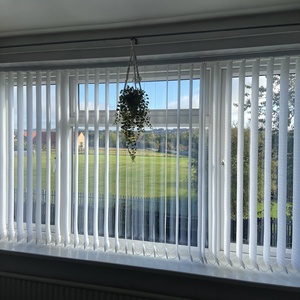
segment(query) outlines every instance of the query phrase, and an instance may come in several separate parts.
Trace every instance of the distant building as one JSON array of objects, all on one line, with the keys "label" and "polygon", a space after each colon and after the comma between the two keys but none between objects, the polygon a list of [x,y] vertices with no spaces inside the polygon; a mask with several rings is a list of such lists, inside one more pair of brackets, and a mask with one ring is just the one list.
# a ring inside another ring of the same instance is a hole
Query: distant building
[{"label": "distant building", "polygon": [[[27,140],[28,132],[26,131],[24,131],[24,139],[25,143]],[[32,131],[32,137],[33,141],[36,136],[36,131]],[[17,138],[17,135],[15,135],[15,138]]]},{"label": "distant building", "polygon": [[[78,136],[78,150],[83,151],[85,148],[85,136],[81,131]],[[55,148],[56,146],[56,132],[51,131],[50,135],[51,143],[51,148]],[[42,134],[42,147],[45,147],[47,143],[47,132],[43,131]],[[36,133],[33,136],[33,144],[37,144],[36,143],[37,138]],[[24,135],[25,137],[25,134]]]},{"label": "distant building", "polygon": [[83,151],[85,148],[85,136],[82,132],[80,133],[79,133],[78,137],[78,141],[77,146],[78,144],[78,149],[79,151]]},{"label": "distant building", "polygon": [[[50,132],[51,148],[55,148],[56,142],[56,132]],[[47,132],[43,131],[42,134],[42,138],[41,136],[42,142],[42,147],[45,147],[47,143]],[[33,138],[33,144],[35,144],[36,146],[37,138],[36,133],[35,136]]]}]

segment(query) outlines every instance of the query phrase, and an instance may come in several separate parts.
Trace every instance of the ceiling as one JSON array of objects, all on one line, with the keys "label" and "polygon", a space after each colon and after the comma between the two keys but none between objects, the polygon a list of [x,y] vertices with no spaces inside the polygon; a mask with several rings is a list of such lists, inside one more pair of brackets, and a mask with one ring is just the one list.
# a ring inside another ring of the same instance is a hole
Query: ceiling
[{"label": "ceiling", "polygon": [[300,0],[294,0],[183,0],[79,0],[21,0],[1,0],[0,5],[0,37],[4,37],[42,33],[51,33],[95,29],[104,29],[119,28],[131,26],[162,24],[185,21],[198,20],[221,17],[226,17],[249,14],[273,12],[296,9],[300,9]]}]

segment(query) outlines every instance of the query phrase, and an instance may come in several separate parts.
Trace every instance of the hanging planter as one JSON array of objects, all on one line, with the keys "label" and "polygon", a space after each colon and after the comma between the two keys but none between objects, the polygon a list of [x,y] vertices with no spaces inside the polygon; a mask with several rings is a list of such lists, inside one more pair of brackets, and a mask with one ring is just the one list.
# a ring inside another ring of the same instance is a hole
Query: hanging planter
[{"label": "hanging planter", "polygon": [[[124,89],[120,91],[120,94],[117,106],[115,117],[115,124],[120,124],[121,131],[124,135],[126,142],[126,147],[130,156],[133,162],[135,160],[137,148],[137,142],[141,135],[145,131],[145,127],[152,127],[150,121],[148,105],[149,104],[149,100],[148,96],[145,91],[141,89],[141,78],[139,75],[137,60],[134,47],[134,42],[135,41],[131,40],[131,54],[124,86]],[[134,74],[133,80],[134,86],[127,85],[131,66],[133,66]]]}]

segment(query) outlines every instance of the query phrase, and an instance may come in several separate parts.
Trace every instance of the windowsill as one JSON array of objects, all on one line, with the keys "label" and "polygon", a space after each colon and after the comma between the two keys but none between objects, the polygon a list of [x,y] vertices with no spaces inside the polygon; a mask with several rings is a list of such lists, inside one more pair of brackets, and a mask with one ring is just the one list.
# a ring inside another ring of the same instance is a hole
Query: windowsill
[{"label": "windowsill", "polygon": [[234,294],[237,286],[252,291],[257,291],[261,289],[287,293],[296,293],[300,298],[300,281],[298,276],[262,272],[194,263],[187,261],[170,260],[126,254],[105,253],[88,249],[65,247],[45,246],[32,243],[12,242],[0,241],[0,254],[1,260],[0,271],[5,272],[77,282],[142,290],[148,292],[166,293],[178,296],[184,296],[188,292],[193,299],[201,289],[201,293],[219,293],[224,286],[227,290],[234,286]]}]

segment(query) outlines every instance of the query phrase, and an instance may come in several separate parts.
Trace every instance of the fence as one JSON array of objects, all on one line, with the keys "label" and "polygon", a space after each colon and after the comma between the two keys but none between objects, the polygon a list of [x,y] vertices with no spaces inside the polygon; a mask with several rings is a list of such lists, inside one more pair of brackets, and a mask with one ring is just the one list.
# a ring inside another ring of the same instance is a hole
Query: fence
[{"label": "fence", "polygon": [[[271,234],[270,246],[275,247],[276,247],[277,243],[277,238],[278,226],[277,219],[275,218],[270,218]],[[259,245],[263,245],[264,235],[264,218],[258,218],[257,221],[257,244]],[[286,248],[292,248],[292,231],[293,227],[292,223],[292,219],[287,219],[286,226]],[[244,218],[243,223],[243,242],[244,244],[248,244],[249,240],[249,220]],[[231,242],[236,242],[236,220],[231,220]]]},{"label": "fence", "polygon": [[[119,198],[119,204],[118,211],[119,215],[118,230],[120,238],[171,243],[175,243],[176,214],[175,205],[175,201],[156,198],[147,198],[127,197],[123,196]],[[179,244],[187,245],[188,241],[188,217],[186,201],[179,202],[180,212],[178,220],[179,226]],[[115,233],[115,197],[111,196],[109,201],[108,220],[109,236],[114,237]],[[197,246],[197,204],[196,202],[192,204],[191,233],[191,246]],[[104,215],[104,197],[100,195],[98,211],[98,233],[100,237],[104,235],[103,225]],[[78,231],[83,234],[84,222],[83,194],[79,193],[78,218]],[[93,235],[94,208],[93,204],[93,194],[89,196],[88,215],[88,234]]]},{"label": "fence", "polygon": [[[119,215],[118,230],[120,238],[171,243],[175,243],[176,235],[176,208],[174,199],[127,197],[123,196],[119,198],[118,211]],[[188,208],[187,201],[181,200],[179,203],[178,228],[178,238],[179,244],[188,245]],[[192,201],[191,206],[191,218],[190,241],[192,246],[197,246],[197,235],[198,221],[197,214],[198,210],[197,201]],[[115,205],[116,201],[115,196],[110,196],[108,213],[109,215],[108,222],[109,236],[114,238],[115,232],[115,215],[116,209]],[[78,234],[84,234],[84,193],[78,193]],[[89,235],[93,235],[94,211],[94,195],[90,194],[88,198],[88,216],[87,229]],[[104,236],[104,196],[100,194],[98,209],[98,236]],[[264,218],[257,218],[257,245],[263,245],[264,223]],[[287,218],[286,231],[286,248],[292,248],[292,220]],[[271,246],[276,246],[277,242],[277,218],[271,218]],[[50,224],[55,225],[55,190],[51,194],[50,217]],[[46,218],[46,191],[42,190],[41,217],[42,224],[45,224]],[[249,220],[244,218],[243,227],[243,239],[245,244],[248,244],[249,230]],[[236,220],[231,220],[231,242],[236,242]],[[74,233],[74,203],[72,203],[72,212],[71,229]],[[26,190],[25,192],[24,213],[23,219],[26,223]],[[206,246],[208,246],[208,230],[206,233]],[[36,208],[36,202],[33,200],[33,212]],[[34,212],[32,223],[36,221]]]}]

